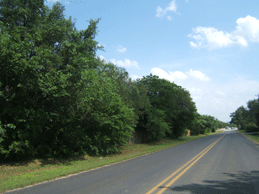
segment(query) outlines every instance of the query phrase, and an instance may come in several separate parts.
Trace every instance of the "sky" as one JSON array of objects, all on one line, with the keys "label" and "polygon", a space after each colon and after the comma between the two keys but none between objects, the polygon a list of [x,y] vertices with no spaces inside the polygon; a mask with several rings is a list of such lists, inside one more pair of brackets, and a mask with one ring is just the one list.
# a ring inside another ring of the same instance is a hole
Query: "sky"
[{"label": "sky", "polygon": [[46,4],[52,6],[56,1],[60,1],[65,7],[65,15],[76,19],[76,29],[81,30],[86,29],[90,19],[100,19],[98,26],[98,34],[95,40],[104,46],[104,51],[98,51],[97,55],[104,60],[125,68],[132,79],[143,78],[151,73],[181,86],[189,91],[199,113],[203,115],[210,115],[224,122],[231,121],[230,114],[242,105],[246,107],[248,101],[257,98],[259,90],[259,0],[253,0],[246,1],[240,0],[147,0],[47,0]]}]

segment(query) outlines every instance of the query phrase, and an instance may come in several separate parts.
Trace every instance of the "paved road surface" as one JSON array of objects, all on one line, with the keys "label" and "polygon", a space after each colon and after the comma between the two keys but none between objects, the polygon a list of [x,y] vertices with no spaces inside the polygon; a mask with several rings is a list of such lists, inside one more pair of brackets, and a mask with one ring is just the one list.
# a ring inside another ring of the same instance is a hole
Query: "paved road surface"
[{"label": "paved road surface", "polygon": [[63,179],[57,180],[12,192],[9,193],[30,194],[41,193],[64,194],[74,194],[78,193],[89,194],[148,194],[161,193],[165,194],[180,193],[186,193],[195,194],[206,193],[211,194],[215,193],[242,194],[246,193],[253,194],[259,193],[259,145],[247,139],[241,135],[235,132],[228,132],[212,136],[197,140],[155,153],[140,157],[120,163],[83,173]]}]

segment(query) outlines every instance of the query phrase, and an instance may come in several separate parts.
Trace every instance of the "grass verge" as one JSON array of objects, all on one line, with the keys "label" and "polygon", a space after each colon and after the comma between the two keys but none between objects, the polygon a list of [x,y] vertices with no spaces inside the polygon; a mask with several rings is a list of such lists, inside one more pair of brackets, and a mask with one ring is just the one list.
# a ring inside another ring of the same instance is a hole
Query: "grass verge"
[{"label": "grass verge", "polygon": [[248,133],[246,134],[245,130],[239,130],[238,133],[241,133],[247,137],[253,140],[258,143],[259,143],[259,133],[258,132],[252,133]]},{"label": "grass verge", "polygon": [[152,153],[158,151],[178,145],[184,143],[192,141],[200,138],[216,134],[223,132],[218,131],[214,133],[202,134],[196,136],[182,137],[178,139],[172,140],[165,139],[165,140],[159,142],[146,144],[139,144],[127,145],[122,148],[121,153],[113,155],[97,157],[92,157],[87,155],[80,157],[73,158],[60,160],[54,159],[47,159],[43,160],[37,159],[29,161],[6,164],[0,164],[0,191],[1,193],[5,191],[24,187],[30,185],[74,174],[96,168],[130,159],[139,156]]}]

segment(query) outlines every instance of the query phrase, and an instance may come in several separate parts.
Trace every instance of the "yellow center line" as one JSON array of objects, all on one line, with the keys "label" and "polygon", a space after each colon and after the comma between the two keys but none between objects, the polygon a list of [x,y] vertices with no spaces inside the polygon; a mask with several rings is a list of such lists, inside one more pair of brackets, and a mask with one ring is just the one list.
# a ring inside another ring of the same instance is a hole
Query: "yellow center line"
[{"label": "yellow center line", "polygon": [[[161,182],[148,192],[145,194],[150,194],[156,190],[162,185],[170,179],[176,174],[183,169],[192,162],[193,162],[192,164],[183,171],[184,172],[180,174],[176,177],[169,183],[164,187],[166,187],[170,186],[172,184],[183,174],[193,165],[204,155],[216,144],[219,140],[225,136],[225,135],[216,140],[202,151],[193,158],[180,168],[168,177]],[[162,190],[157,193],[162,193],[163,191],[167,189],[168,188],[163,188]],[[197,159],[195,158],[200,157]]]},{"label": "yellow center line", "polygon": [[189,169],[202,157],[214,146],[215,146],[215,145],[222,137],[220,139],[219,138],[217,142],[216,142],[201,155],[190,165],[179,174],[171,181],[165,186],[166,187],[162,189],[158,192],[157,193],[157,194],[161,194],[171,185],[177,180]]}]

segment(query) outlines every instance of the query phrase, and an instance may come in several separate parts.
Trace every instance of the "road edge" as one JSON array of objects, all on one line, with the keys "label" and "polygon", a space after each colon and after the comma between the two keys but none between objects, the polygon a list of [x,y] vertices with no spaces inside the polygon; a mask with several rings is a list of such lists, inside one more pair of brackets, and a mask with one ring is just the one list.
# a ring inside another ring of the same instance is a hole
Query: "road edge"
[{"label": "road edge", "polygon": [[154,154],[158,152],[160,152],[171,148],[174,147],[187,143],[200,139],[210,137],[216,135],[222,134],[225,132],[221,132],[223,133],[215,134],[207,136],[192,140],[188,142],[181,143],[177,145],[160,150],[153,152],[141,155],[131,158],[127,159],[117,162],[112,163],[98,167],[90,169],[76,173],[67,175],[65,176],[59,177],[49,180],[32,184],[22,187],[17,188],[10,190],[5,191],[2,193],[0,193],[0,194],[11,193],[16,191],[21,190],[32,187],[39,185],[44,184],[51,182],[57,181],[61,179],[65,179],[70,177],[73,176],[77,176],[83,173],[86,173],[90,171],[99,170],[97,169],[108,167],[112,165],[116,165],[116,164],[125,162],[149,155]]},{"label": "road edge", "polygon": [[258,142],[254,140],[249,137],[248,137],[242,133],[238,133],[240,134],[244,137],[253,142],[256,144],[259,144]]}]

